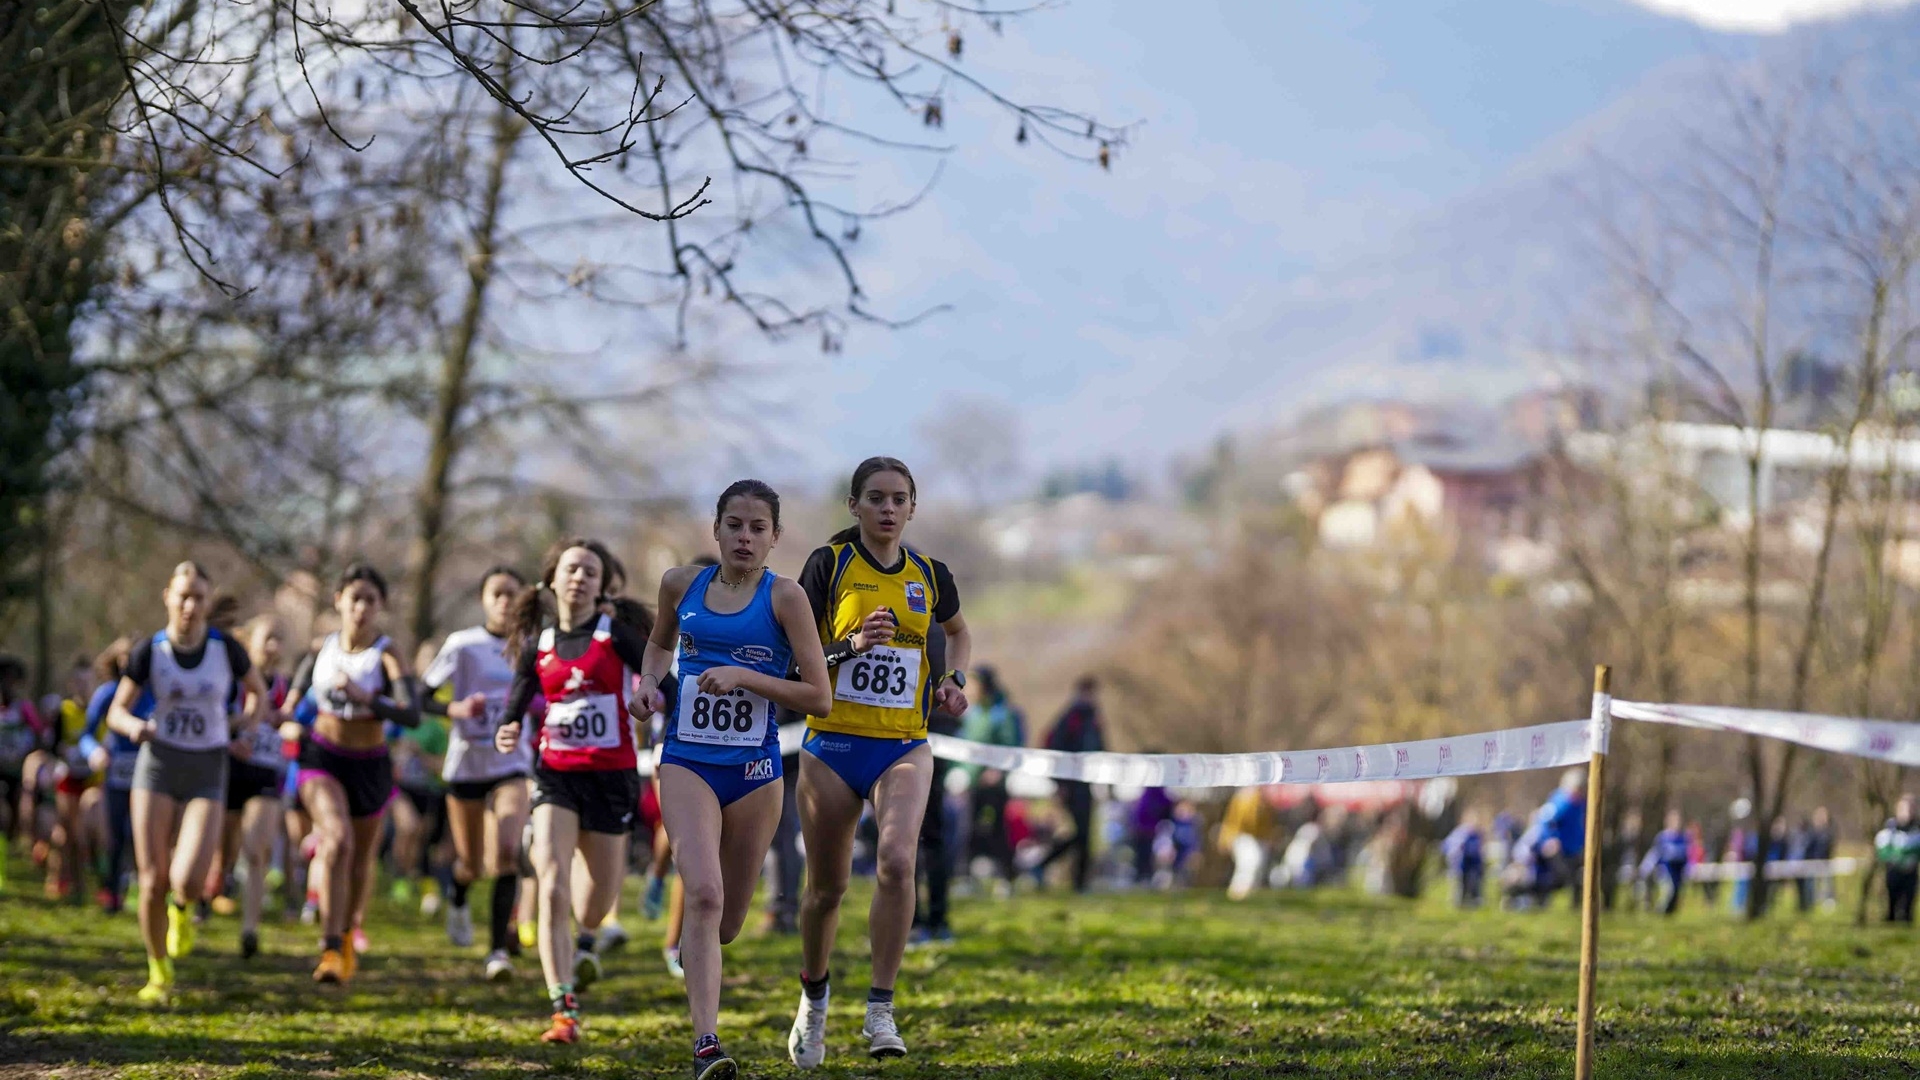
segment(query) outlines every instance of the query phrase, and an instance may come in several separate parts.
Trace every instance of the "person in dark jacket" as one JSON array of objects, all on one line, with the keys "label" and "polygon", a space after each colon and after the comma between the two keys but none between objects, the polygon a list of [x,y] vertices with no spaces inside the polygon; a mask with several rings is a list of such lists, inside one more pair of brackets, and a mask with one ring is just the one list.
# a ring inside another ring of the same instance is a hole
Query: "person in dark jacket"
[{"label": "person in dark jacket", "polygon": [[1665,815],[1664,826],[1654,837],[1639,868],[1642,879],[1663,881],[1669,889],[1661,908],[1662,915],[1673,915],[1677,910],[1686,880],[1690,856],[1690,840],[1683,828],[1682,817],[1678,809],[1669,809]]},{"label": "person in dark jacket", "polygon": [[[1055,860],[1068,853],[1073,855],[1073,886],[1076,892],[1086,892],[1091,858],[1093,795],[1091,784],[1079,781],[1059,781],[1056,791],[1073,824],[1073,833],[1056,841],[1037,866],[1035,874],[1042,874]],[[1075,753],[1104,751],[1104,736],[1098,712],[1097,681],[1092,675],[1084,675],[1076,682],[1071,702],[1049,732],[1045,744],[1047,749]]]},{"label": "person in dark jacket", "polygon": [[[947,810],[947,781],[953,766],[949,760],[934,757],[928,805],[922,819],[916,870],[924,885],[919,889],[914,920],[909,939],[911,944],[952,941],[953,937],[948,921],[950,887],[955,858],[953,839],[955,821]],[[945,670],[946,636],[939,623],[929,626],[927,652],[932,670]],[[935,708],[929,719],[929,732],[951,736],[959,734],[961,720]]]},{"label": "person in dark jacket", "polygon": [[1875,838],[1876,855],[1885,866],[1888,911],[1886,921],[1913,924],[1916,886],[1920,884],[1920,822],[1916,822],[1914,797],[1902,794],[1897,803],[1894,816],[1888,820]]},{"label": "person in dark jacket", "polygon": [[[1816,808],[1807,822],[1800,831],[1800,857],[1810,861],[1824,861],[1833,858],[1833,835],[1830,815],[1826,806]],[[1796,880],[1798,908],[1803,913],[1811,912],[1819,901],[1824,900],[1831,890],[1832,878],[1824,874],[1819,876],[1804,876]]]}]

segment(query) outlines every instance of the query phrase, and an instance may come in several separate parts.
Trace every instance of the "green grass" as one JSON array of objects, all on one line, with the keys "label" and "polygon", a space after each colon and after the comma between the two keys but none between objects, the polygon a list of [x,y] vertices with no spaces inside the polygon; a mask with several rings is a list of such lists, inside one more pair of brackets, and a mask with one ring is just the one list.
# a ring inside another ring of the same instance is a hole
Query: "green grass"
[{"label": "green grass", "polygon": [[[1263,896],[1242,905],[1197,894],[961,900],[955,946],[909,953],[899,1006],[912,1057],[880,1067],[855,1054],[865,976],[864,893],[849,898],[825,1076],[1048,1078],[1333,1077],[1568,1077],[1572,1070],[1577,925],[1569,913],[1454,915],[1436,901],[1415,907],[1348,894]],[[179,964],[179,999],[166,1011],[144,1011],[132,1003],[144,974],[131,915],[114,918],[29,897],[17,876],[0,902],[0,1077],[366,1077],[685,1076],[691,1035],[680,988],[659,965],[651,928],[628,915],[636,939],[587,997],[588,1039],[577,1049],[537,1046],[546,1011],[530,959],[507,988],[476,982],[477,955],[455,956],[434,923],[382,902],[370,923],[376,950],[348,991],[317,991],[310,983],[312,933],[276,922],[266,933],[267,954],[248,965],[234,956],[234,920],[217,919],[202,931],[200,952]],[[1597,1075],[1604,1077],[1920,1077],[1920,969],[1911,932],[1854,928],[1840,918],[1778,919],[1755,928],[1697,909],[1675,921],[1623,914],[1604,923]],[[792,1075],[783,1046],[796,995],[797,943],[752,935],[729,949],[721,1033],[750,1076]]]}]

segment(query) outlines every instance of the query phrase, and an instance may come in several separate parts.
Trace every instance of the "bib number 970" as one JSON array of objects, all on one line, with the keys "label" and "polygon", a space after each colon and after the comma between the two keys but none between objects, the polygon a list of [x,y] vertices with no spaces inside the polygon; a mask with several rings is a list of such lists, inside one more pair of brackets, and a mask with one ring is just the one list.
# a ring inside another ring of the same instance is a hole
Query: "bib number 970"
[{"label": "bib number 970", "polygon": [[620,725],[625,722],[614,695],[595,695],[550,706],[545,723],[547,745],[551,750],[616,749],[621,743]]},{"label": "bib number 970", "polygon": [[885,708],[910,709],[916,706],[922,659],[921,652],[882,646],[842,662],[839,666],[835,689],[835,699],[857,704]]}]

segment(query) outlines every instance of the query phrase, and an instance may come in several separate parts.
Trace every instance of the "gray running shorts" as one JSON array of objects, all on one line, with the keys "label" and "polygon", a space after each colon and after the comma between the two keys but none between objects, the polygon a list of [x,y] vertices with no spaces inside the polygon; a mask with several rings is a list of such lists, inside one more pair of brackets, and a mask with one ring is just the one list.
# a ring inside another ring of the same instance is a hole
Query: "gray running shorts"
[{"label": "gray running shorts", "polygon": [[182,802],[198,799],[209,799],[224,802],[231,755],[226,747],[198,751],[180,750],[149,742],[140,745],[132,786],[136,790],[149,790]]}]

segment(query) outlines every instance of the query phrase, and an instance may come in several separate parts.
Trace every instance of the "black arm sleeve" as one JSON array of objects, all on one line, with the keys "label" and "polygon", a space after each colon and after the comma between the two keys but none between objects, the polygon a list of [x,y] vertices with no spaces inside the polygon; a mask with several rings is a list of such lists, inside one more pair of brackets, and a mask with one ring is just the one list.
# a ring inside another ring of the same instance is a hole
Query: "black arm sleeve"
[{"label": "black arm sleeve", "polygon": [[429,690],[422,684],[422,692],[419,704],[419,708],[422,715],[447,716],[450,702],[441,701],[436,691]]},{"label": "black arm sleeve", "polygon": [[931,561],[937,598],[932,614],[933,620],[938,623],[949,621],[960,614],[960,597],[950,571],[944,563],[936,559]]},{"label": "black arm sleeve", "polygon": [[832,605],[831,593],[835,556],[832,546],[826,546],[817,549],[810,554],[797,580],[807,595],[816,624],[826,626]]},{"label": "black arm sleeve", "polygon": [[625,665],[636,675],[642,671],[644,664],[646,640],[636,629],[623,622],[611,621],[611,643],[616,653]]},{"label": "black arm sleeve", "polygon": [[222,634],[221,640],[225,646],[231,671],[236,681],[244,678],[252,668],[252,661],[244,645],[230,635]]},{"label": "black arm sleeve", "polygon": [[285,701],[289,703],[288,709],[312,688],[314,672],[317,661],[317,654],[310,652],[301,659],[295,670]]},{"label": "black arm sleeve", "polygon": [[[526,642],[522,648],[516,661],[514,678],[509,692],[503,723],[519,723],[527,719],[527,711],[540,686],[536,673],[537,651],[531,642]],[[533,728],[529,728],[529,734],[523,734],[523,738],[529,737]],[[537,728],[539,720],[535,719],[532,727]]]},{"label": "black arm sleeve", "polygon": [[420,696],[417,677],[404,674],[391,688],[392,696],[381,695],[375,698],[370,707],[381,720],[407,728],[416,728],[421,721],[421,711],[417,704]]},{"label": "black arm sleeve", "polygon": [[143,687],[148,685],[151,678],[152,656],[152,637],[139,641],[131,650],[128,663],[123,673],[126,678]]}]

